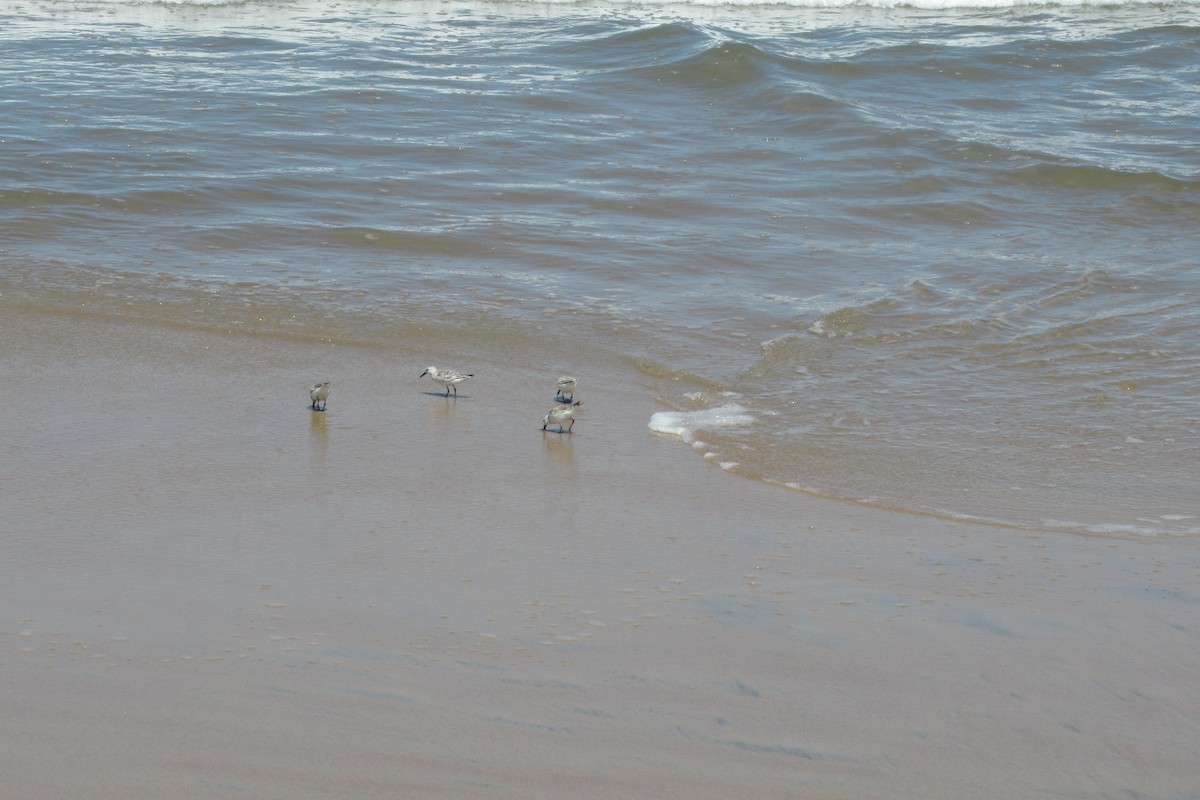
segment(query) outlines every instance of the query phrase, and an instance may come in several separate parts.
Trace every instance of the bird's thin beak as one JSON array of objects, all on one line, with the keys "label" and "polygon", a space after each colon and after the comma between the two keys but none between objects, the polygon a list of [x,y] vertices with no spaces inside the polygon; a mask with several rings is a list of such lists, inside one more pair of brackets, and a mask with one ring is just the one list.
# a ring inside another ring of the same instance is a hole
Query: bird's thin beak
[{"label": "bird's thin beak", "polygon": [[428,374],[428,370],[427,370],[422,373],[421,374],[419,377],[423,377]]}]

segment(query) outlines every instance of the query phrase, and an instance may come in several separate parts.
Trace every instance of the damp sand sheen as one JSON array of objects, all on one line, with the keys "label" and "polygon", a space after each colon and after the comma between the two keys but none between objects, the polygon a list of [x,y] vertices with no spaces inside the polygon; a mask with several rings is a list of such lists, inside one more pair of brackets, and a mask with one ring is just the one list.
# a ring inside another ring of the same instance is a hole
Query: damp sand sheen
[{"label": "damp sand sheen", "polygon": [[[601,358],[573,365],[589,386],[587,421],[570,436],[542,436],[533,422],[547,392],[536,354],[480,343],[446,358],[477,366],[469,398],[437,402],[416,380],[425,349],[344,346],[10,307],[0,317],[5,372],[20,385],[0,419],[6,449],[0,666],[8,697],[0,763],[11,797],[442,797],[889,798],[1183,796],[1194,790],[1199,562],[1193,542],[1018,531],[838,503],[731,475],[679,446],[676,433],[652,431],[655,380],[626,358]],[[295,386],[314,373],[337,383],[337,404],[313,414]],[[212,385],[238,387],[227,399],[213,400]]]}]

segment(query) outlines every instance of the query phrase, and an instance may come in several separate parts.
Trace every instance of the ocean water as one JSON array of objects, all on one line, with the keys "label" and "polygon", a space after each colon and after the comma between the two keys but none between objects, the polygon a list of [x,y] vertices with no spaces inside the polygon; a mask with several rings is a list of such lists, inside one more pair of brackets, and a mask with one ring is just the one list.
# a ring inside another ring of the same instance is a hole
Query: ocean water
[{"label": "ocean water", "polygon": [[548,3],[325,0],[214,2],[0,1],[0,305],[69,308],[188,325],[388,346],[416,332],[457,342],[505,337],[556,372],[587,346],[627,355],[663,410],[641,424],[649,434],[674,437],[732,475],[858,503],[1032,529],[1152,536],[1200,534],[1200,11],[1198,3]]}]

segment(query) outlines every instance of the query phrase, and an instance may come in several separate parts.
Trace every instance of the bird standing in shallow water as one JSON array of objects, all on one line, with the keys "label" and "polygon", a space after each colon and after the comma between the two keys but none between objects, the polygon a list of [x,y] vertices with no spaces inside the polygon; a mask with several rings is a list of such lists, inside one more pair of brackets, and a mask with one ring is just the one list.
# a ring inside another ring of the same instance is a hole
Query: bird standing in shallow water
[{"label": "bird standing in shallow water", "polygon": [[557,392],[556,399],[567,401],[573,400],[573,393],[577,384],[576,377],[563,375],[557,380]]},{"label": "bird standing in shallow water", "polygon": [[314,385],[309,391],[309,395],[312,402],[311,408],[315,411],[324,411],[330,391],[330,382],[322,382]]},{"label": "bird standing in shallow water", "polygon": [[457,397],[457,386],[473,376],[473,374],[464,374],[451,370],[443,370],[434,366],[430,366],[418,377],[423,377],[428,375],[436,382],[441,384],[446,387],[446,397],[450,396],[451,388]]},{"label": "bird standing in shallow water", "polygon": [[[558,433],[570,433],[574,422],[574,414],[576,410],[583,402],[578,400],[577,402],[555,406],[547,413],[543,419],[543,431],[547,430],[548,426],[553,425],[558,425]],[[563,425],[569,421],[570,424],[564,429]]]}]

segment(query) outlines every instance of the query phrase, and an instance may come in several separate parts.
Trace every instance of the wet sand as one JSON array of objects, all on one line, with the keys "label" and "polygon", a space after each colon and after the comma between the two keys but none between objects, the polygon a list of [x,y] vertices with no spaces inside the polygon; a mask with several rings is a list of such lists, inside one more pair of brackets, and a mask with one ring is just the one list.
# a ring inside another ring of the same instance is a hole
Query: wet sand
[{"label": "wet sand", "polygon": [[[1195,753],[1200,751],[1200,555],[1194,542],[1093,538],[975,526],[831,503],[729,475],[648,427],[656,383],[619,358],[540,368],[537,356],[473,342],[479,353],[431,336],[402,350],[212,332],[6,307],[0,318],[2,364],[11,389],[1,421],[5,507],[0,564],[0,674],[7,692],[0,728],[0,770],[8,797],[254,798],[731,798],[1195,798]],[[570,437],[540,431],[559,369],[576,370],[585,407]],[[418,374],[430,363],[476,372],[455,401]],[[306,409],[308,385],[332,380],[327,413]]]}]

